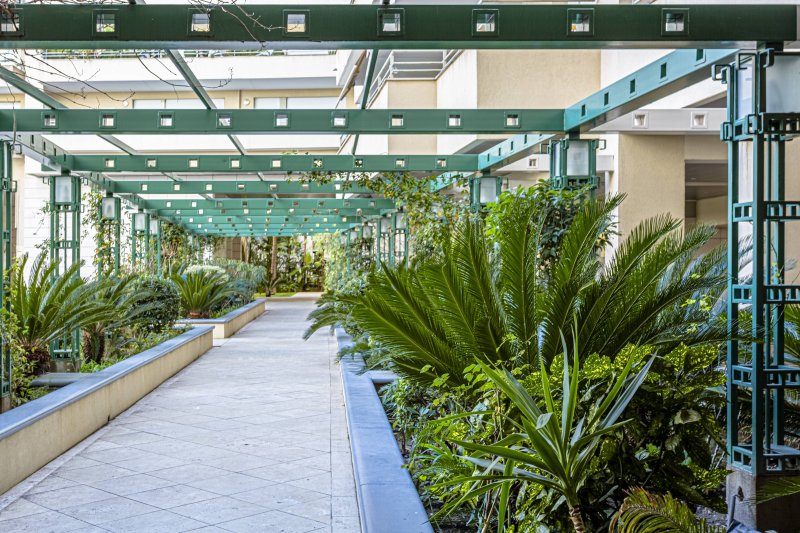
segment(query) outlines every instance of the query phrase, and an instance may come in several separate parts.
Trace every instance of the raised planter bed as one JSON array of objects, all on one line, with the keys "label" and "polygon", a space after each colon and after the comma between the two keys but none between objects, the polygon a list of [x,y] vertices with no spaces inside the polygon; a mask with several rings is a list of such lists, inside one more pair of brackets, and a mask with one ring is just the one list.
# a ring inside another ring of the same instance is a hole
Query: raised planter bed
[{"label": "raised planter bed", "polygon": [[0,415],[0,494],[5,492],[106,424],[165,381],[210,349],[213,343],[213,327],[205,326],[191,329],[154,347],[130,357],[118,363]]},{"label": "raised planter bed", "polygon": [[230,312],[223,316],[218,318],[204,319],[187,319],[178,321],[179,324],[202,325],[213,326],[214,330],[213,338],[218,339],[223,339],[231,337],[243,327],[263,314],[266,308],[266,298],[259,298],[254,301]]},{"label": "raised planter bed", "polygon": [[[388,419],[378,396],[376,387],[369,375],[364,372],[364,361],[360,355],[348,356],[341,359],[341,370],[348,427],[361,526],[363,533],[432,533],[433,529],[429,522],[428,516],[409,473],[404,467],[404,461]],[[336,337],[340,349],[352,345],[352,339],[342,329],[336,328]]]}]

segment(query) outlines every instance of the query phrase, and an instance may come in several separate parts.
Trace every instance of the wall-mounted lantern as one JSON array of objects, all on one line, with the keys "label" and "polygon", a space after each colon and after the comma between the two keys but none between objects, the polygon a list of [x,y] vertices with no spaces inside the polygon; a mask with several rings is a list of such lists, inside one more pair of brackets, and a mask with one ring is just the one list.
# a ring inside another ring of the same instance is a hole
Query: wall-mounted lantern
[{"label": "wall-mounted lantern", "polygon": [[54,200],[56,205],[70,205],[78,202],[77,196],[78,197],[80,186],[78,177],[67,174],[61,174],[63,175],[54,176],[55,187],[54,194]]},{"label": "wall-mounted lantern", "polygon": [[386,215],[380,219],[380,234],[389,234],[392,229],[392,222],[390,216]]},{"label": "wall-mounted lantern", "polygon": [[601,142],[595,139],[566,139],[551,141],[549,148],[551,169],[550,167],[551,178],[556,189],[568,189],[579,188],[587,185],[591,188],[596,188],[598,184],[598,178],[596,168],[596,152]]},{"label": "wall-mounted lantern", "polygon": [[497,202],[502,190],[502,177],[485,175],[470,179],[470,192],[471,204],[474,210],[479,210],[489,204]]},{"label": "wall-mounted lantern", "polygon": [[406,230],[406,216],[404,212],[400,211],[395,214],[395,218],[394,222],[395,230]]},{"label": "wall-mounted lantern", "polygon": [[120,198],[114,197],[112,193],[107,193],[107,195],[101,199],[101,219],[110,222],[117,222],[120,220],[121,208],[121,203]]},{"label": "wall-mounted lantern", "polygon": [[133,218],[134,226],[133,231],[145,233],[149,228],[149,215],[140,210],[139,212],[135,213]]}]

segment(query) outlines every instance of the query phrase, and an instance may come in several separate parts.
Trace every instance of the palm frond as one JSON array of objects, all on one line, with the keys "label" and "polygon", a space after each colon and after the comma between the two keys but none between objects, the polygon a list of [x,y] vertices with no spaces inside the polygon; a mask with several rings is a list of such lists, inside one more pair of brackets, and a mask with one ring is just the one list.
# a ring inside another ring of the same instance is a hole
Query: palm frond
[{"label": "palm frond", "polygon": [[722,533],[725,529],[709,525],[702,519],[697,518],[690,508],[684,503],[675,499],[668,493],[664,495],[652,494],[641,488],[634,488],[625,499],[622,505],[612,518],[609,531],[617,533]]},{"label": "palm frond", "polygon": [[766,483],[761,489],[757,491],[756,496],[749,501],[754,504],[759,504],[785,497],[795,495],[800,493],[800,479],[793,477],[788,477],[772,480]]}]

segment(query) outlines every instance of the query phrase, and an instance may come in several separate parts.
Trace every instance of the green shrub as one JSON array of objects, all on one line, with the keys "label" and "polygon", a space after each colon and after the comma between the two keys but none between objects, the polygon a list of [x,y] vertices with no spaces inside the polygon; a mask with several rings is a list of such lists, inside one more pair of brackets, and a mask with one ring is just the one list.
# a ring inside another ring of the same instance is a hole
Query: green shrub
[{"label": "green shrub", "polygon": [[187,267],[182,271],[182,274],[185,275],[197,273],[201,273],[218,274],[222,276],[227,280],[229,277],[225,270],[219,266],[213,265],[199,264],[195,264]]},{"label": "green shrub", "polygon": [[181,298],[177,285],[171,280],[152,275],[144,275],[134,282],[134,292],[145,292],[149,295],[140,301],[140,305],[153,307],[144,313],[143,321],[144,327],[152,331],[159,331],[172,326],[181,316]]},{"label": "green shrub", "polygon": [[181,305],[190,318],[208,318],[212,311],[220,309],[235,293],[228,280],[226,274],[201,270],[179,276],[174,276],[173,280],[179,290]]}]

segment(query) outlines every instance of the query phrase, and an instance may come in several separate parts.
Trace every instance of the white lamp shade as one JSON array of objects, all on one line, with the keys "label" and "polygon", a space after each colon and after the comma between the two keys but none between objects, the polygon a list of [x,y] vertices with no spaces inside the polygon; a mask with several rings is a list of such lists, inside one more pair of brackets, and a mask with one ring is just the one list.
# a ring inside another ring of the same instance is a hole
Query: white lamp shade
[{"label": "white lamp shade", "polygon": [[480,191],[479,200],[481,204],[485,204],[492,203],[497,201],[497,181],[495,177],[480,178]]},{"label": "white lamp shade", "polygon": [[355,230],[351,230],[349,234],[351,242],[352,241],[354,241],[358,239],[358,234]]},{"label": "white lamp shade", "polygon": [[151,218],[149,223],[150,233],[152,235],[158,235],[160,230],[160,221],[156,218]]},{"label": "white lamp shade", "polygon": [[134,213],[134,230],[143,232],[148,229],[147,213]]},{"label": "white lamp shade", "polygon": [[787,55],[775,54],[773,65],[765,70],[766,80],[766,113],[800,113],[800,74],[800,55]]},{"label": "white lamp shade", "polygon": [[741,65],[737,72],[737,84],[736,95],[737,101],[736,118],[740,119],[754,112],[753,105],[753,67],[752,62],[747,64]]},{"label": "white lamp shade", "polygon": [[380,219],[380,231],[382,234],[386,234],[390,233],[391,229],[391,220],[385,217]]},{"label": "white lamp shade", "polygon": [[400,212],[395,215],[395,228],[398,229],[405,229],[406,225],[406,221],[405,214],[401,212]]},{"label": "white lamp shade", "polygon": [[67,175],[55,176],[55,202],[58,204],[70,204],[73,200],[73,187],[74,185],[72,176]]},{"label": "white lamp shade", "polygon": [[346,235],[343,233],[339,235],[340,244],[345,245],[346,245],[347,239]]},{"label": "white lamp shade", "polygon": [[114,197],[103,197],[101,203],[101,215],[102,219],[107,220],[119,220],[118,203],[118,199]]},{"label": "white lamp shade", "polygon": [[584,140],[570,140],[568,146],[566,155],[567,169],[567,176],[588,176],[590,167],[590,141]]},{"label": "white lamp shade", "polygon": [[372,226],[370,225],[365,225],[363,228],[362,232],[363,238],[367,239],[372,238]]}]

